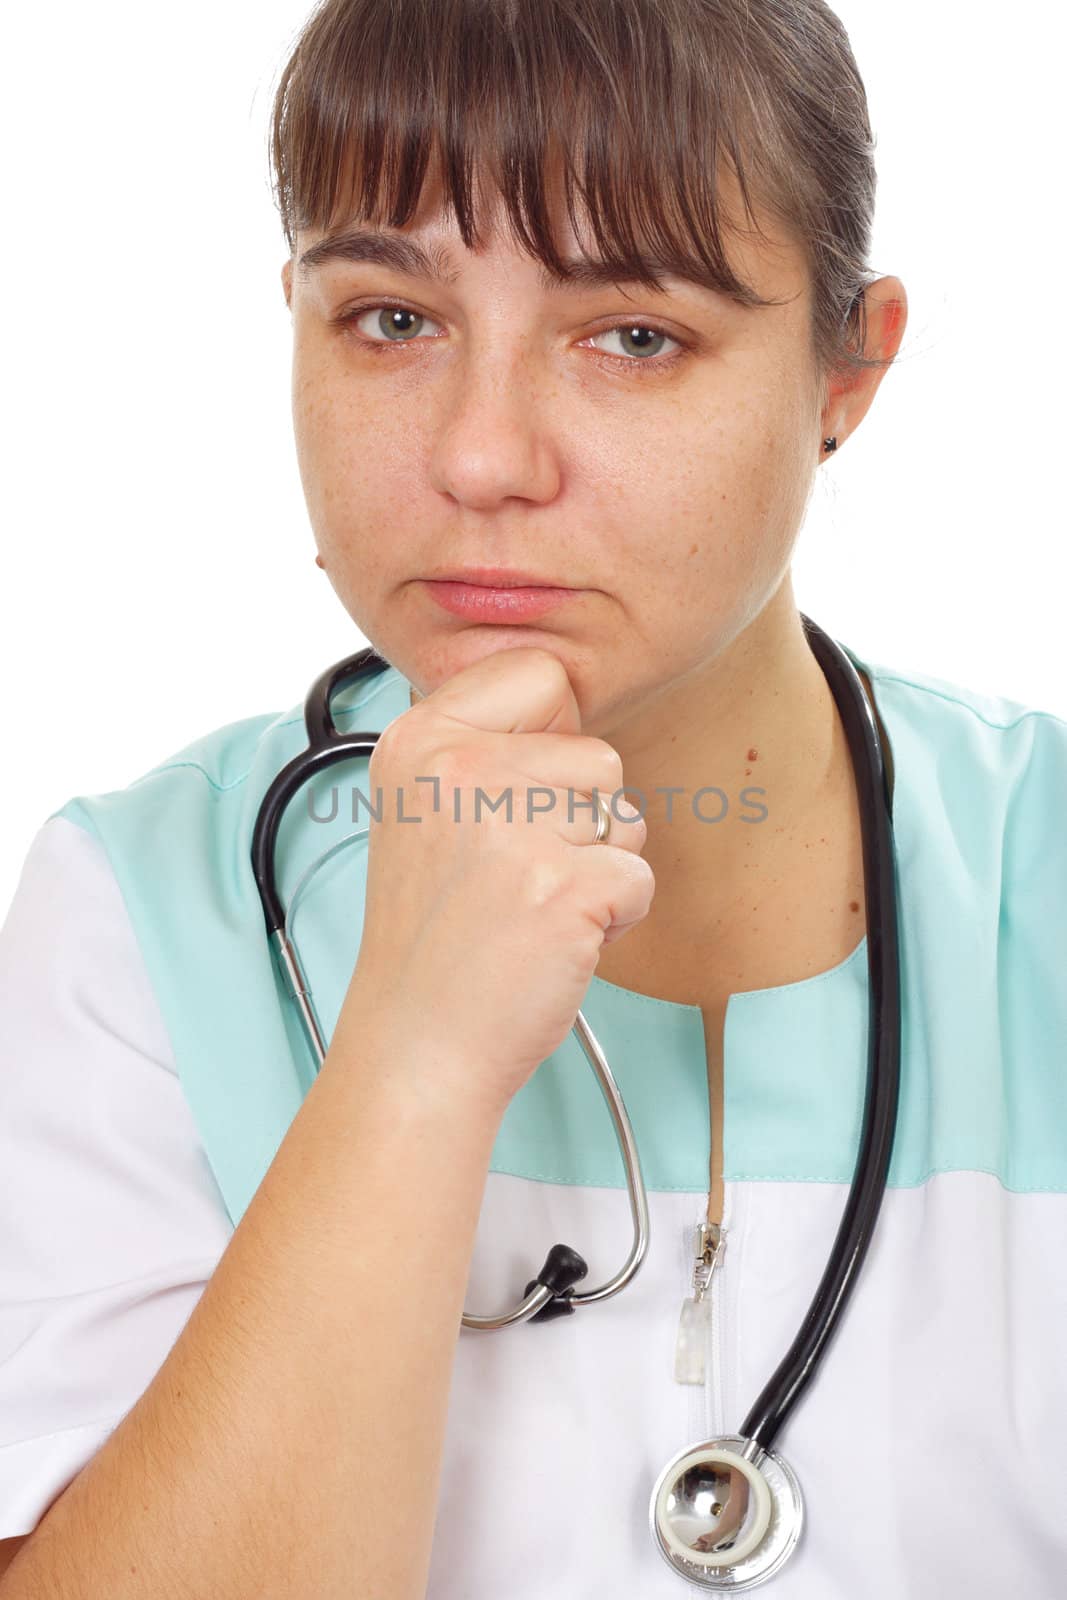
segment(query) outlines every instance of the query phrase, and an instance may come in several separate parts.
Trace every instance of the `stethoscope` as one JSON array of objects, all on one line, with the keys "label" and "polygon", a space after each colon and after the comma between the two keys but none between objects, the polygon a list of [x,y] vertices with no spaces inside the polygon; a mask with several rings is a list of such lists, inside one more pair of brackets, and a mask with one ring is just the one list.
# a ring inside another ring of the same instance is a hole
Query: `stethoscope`
[{"label": "stethoscope", "polygon": [[[796,1338],[743,1421],[741,1431],[685,1447],[664,1466],[652,1491],[648,1515],[653,1539],[667,1563],[688,1581],[713,1590],[749,1589],[777,1574],[798,1542],[805,1514],[797,1475],[772,1444],[810,1381],[842,1316],[867,1252],[885,1189],[897,1118],[901,1030],[896,878],[891,803],[878,726],[857,672],[847,653],[802,613],[805,635],[834,695],[848,741],[859,801],[864,871],[869,985],[867,1084],[856,1168],[829,1259]],[[369,830],[360,828],[334,845],[304,875],[285,910],[276,888],[274,845],[286,806],[305,783],[340,760],[371,755],[379,733],[338,731],[331,710],[332,697],[343,687],[389,668],[373,648],[366,648],[322,672],[308,692],[303,710],[309,747],[281,769],[264,795],[252,834],[252,865],[270,941],[319,1070],[327,1050],[291,928],[298,898],[321,861]],[[579,1010],[574,1030],[604,1094],[625,1165],[634,1236],[629,1258],[615,1276],[596,1289],[576,1292],[573,1286],[585,1277],[588,1265],[570,1246],[555,1244],[514,1310],[495,1316],[462,1315],[462,1326],[488,1331],[531,1319],[546,1320],[616,1294],[634,1277],[648,1250],[649,1232],[647,1198],[631,1124],[606,1058]]]}]

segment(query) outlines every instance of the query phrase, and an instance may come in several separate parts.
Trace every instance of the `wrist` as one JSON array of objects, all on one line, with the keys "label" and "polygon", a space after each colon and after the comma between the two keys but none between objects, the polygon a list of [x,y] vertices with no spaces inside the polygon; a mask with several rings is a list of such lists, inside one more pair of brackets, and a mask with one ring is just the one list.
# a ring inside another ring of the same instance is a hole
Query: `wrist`
[{"label": "wrist", "polygon": [[351,995],[346,1000],[320,1074],[343,1080],[348,1100],[359,1102],[361,1113],[381,1120],[383,1127],[408,1126],[415,1134],[426,1128],[439,1130],[443,1136],[485,1141],[490,1151],[508,1104],[474,1073],[459,1051],[428,1030],[402,1025],[369,1009],[362,1019]]}]

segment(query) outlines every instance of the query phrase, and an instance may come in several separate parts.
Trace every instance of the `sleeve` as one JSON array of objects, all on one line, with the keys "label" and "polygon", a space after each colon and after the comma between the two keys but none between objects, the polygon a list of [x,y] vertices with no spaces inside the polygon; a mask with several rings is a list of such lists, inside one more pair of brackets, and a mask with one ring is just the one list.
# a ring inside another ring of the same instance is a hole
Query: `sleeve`
[{"label": "sleeve", "polygon": [[0,937],[0,1539],[27,1534],[85,1465],[149,1385],[186,1322],[234,1231],[181,1088],[166,1031],[122,896],[102,844],[93,835],[61,816],[46,821],[31,843]]}]

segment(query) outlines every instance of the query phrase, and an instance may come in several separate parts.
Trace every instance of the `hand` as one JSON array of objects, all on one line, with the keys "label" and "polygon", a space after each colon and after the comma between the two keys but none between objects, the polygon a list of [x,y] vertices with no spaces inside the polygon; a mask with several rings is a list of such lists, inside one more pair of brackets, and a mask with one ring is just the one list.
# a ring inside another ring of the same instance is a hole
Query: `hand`
[{"label": "hand", "polygon": [[[580,711],[564,666],[543,647],[518,647],[491,654],[456,674],[385,727],[369,762],[370,797],[375,807],[381,790],[382,821],[370,818],[365,915],[360,952],[337,1026],[403,1044],[393,1061],[436,1061],[439,1071],[458,1074],[456,1089],[501,1116],[510,1099],[571,1031],[604,944],[620,937],[648,914],[655,886],[652,870],[640,855],[648,831],[635,809],[614,794],[624,787],[621,759],[607,742],[580,734]],[[613,809],[610,843],[593,846],[597,812],[589,803],[594,789]],[[527,789],[553,790],[530,797],[537,810],[528,820]]]}]

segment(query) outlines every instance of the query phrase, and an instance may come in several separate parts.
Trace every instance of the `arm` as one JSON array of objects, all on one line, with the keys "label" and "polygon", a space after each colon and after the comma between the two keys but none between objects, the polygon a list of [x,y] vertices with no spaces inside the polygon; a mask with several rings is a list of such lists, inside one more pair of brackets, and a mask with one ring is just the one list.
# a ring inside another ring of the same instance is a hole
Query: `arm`
[{"label": "arm", "polygon": [[[51,1507],[0,1581],[0,1600],[139,1600],[205,1594],[230,1600],[421,1600],[427,1580],[454,1350],[487,1171],[499,1118],[477,1105],[410,1094],[412,1077],[386,1029],[369,1026],[356,1047],[335,1043],[179,1338],[146,1391],[85,1468]],[[433,1078],[432,1046],[419,1053],[423,1082]]]}]

